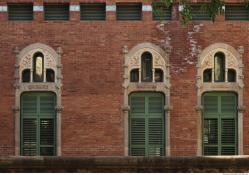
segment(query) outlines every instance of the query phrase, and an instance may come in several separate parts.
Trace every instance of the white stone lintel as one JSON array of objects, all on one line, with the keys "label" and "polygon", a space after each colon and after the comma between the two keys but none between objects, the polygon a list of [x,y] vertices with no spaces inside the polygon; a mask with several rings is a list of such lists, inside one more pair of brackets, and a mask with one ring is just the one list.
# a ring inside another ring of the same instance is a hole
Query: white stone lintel
[{"label": "white stone lintel", "polygon": [[106,11],[109,12],[115,12],[116,10],[116,5],[106,5]]},{"label": "white stone lintel", "polygon": [[142,7],[142,11],[144,11],[151,12],[152,10],[152,6],[150,5],[143,5]]},{"label": "white stone lintel", "polygon": [[7,8],[8,10],[7,6],[0,6],[0,12],[7,12],[8,11]]},{"label": "white stone lintel", "polygon": [[44,6],[40,5],[38,5],[40,6],[37,5],[33,6],[33,11],[36,12],[43,12],[44,10]]},{"label": "white stone lintel", "polygon": [[70,5],[70,11],[76,12],[80,11],[80,5]]}]

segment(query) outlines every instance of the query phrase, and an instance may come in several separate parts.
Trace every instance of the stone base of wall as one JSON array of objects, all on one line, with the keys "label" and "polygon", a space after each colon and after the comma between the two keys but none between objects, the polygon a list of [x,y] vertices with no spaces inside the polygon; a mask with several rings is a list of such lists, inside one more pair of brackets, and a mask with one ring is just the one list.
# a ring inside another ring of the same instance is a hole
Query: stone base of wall
[{"label": "stone base of wall", "polygon": [[147,173],[156,172],[189,172],[216,172],[214,173],[223,172],[229,173],[238,172],[249,172],[249,156],[240,156],[224,157],[226,156],[218,157],[65,157],[0,157],[0,172],[68,172],[94,172],[98,173],[109,172],[131,172],[149,172]]}]

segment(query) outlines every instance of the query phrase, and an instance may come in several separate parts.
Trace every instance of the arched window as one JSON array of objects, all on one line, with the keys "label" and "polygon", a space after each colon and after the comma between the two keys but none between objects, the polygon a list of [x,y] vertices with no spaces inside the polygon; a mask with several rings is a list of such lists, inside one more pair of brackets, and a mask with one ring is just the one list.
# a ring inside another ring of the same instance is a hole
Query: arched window
[{"label": "arched window", "polygon": [[236,82],[236,70],[232,69],[226,67],[226,59],[224,53],[220,52],[216,52],[214,56],[214,67],[213,69],[211,68],[204,69],[203,74],[203,82]]},{"label": "arched window", "polygon": [[214,59],[214,81],[217,82],[224,82],[225,80],[225,57],[223,53],[221,52],[219,52],[215,54]]},{"label": "arched window", "polygon": [[204,69],[203,76],[203,81],[206,82],[212,82],[212,69],[206,69],[205,71]]},{"label": "arched window", "polygon": [[147,52],[144,52],[141,57],[141,64],[142,62],[141,66],[142,64],[141,69],[142,77],[141,77],[143,82],[152,82],[152,57],[151,53]]},{"label": "arched window", "polygon": [[233,69],[228,69],[228,82],[236,82],[236,71]]},{"label": "arched window", "polygon": [[133,69],[132,71],[131,69],[130,77],[130,81],[133,82],[138,82],[139,80],[139,69]]},{"label": "arched window", "polygon": [[155,69],[155,82],[163,82],[163,71],[160,69]]},{"label": "arched window", "polygon": [[53,69],[46,69],[46,82],[55,82],[55,74]]},{"label": "arched window", "polygon": [[44,76],[43,69],[44,71],[44,55],[40,52],[38,52],[34,54],[33,59],[33,82],[43,82]]},{"label": "arched window", "polygon": [[30,82],[30,69],[25,69],[24,71],[23,69],[22,76],[22,82]]}]

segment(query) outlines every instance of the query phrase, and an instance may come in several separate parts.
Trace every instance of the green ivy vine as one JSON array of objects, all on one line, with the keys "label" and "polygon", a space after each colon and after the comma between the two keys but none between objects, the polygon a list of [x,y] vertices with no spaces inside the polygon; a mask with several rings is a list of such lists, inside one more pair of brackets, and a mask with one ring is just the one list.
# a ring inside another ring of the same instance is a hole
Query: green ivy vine
[{"label": "green ivy vine", "polygon": [[[152,6],[156,9],[154,13],[156,13],[160,15],[162,13],[162,9],[158,8],[160,6],[164,6],[169,7],[173,4],[179,2],[180,5],[182,9],[180,11],[181,19],[182,24],[186,24],[192,19],[192,15],[191,0],[159,0],[158,3],[154,3],[157,4],[161,4],[156,8],[155,8],[156,6],[157,5]],[[206,12],[213,22],[215,21],[216,16],[220,15],[224,15],[224,10],[223,8],[224,4],[224,0],[209,0],[206,3],[202,4],[202,5],[201,9],[205,12]],[[244,0],[246,9],[247,8],[249,8],[249,0]]]}]

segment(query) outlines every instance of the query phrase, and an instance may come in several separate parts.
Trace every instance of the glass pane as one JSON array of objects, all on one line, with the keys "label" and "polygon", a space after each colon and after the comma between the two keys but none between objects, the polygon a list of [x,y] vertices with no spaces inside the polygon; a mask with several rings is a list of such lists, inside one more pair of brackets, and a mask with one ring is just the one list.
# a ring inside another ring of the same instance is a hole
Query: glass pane
[{"label": "glass pane", "polygon": [[46,72],[46,82],[54,82],[55,80],[55,75],[53,70],[51,69],[47,69]]},{"label": "glass pane", "polygon": [[152,57],[151,53],[147,52],[146,52],[142,54],[142,81],[145,82],[151,82],[152,80]]},{"label": "glass pane", "polygon": [[22,76],[22,82],[30,82],[30,69],[25,69],[24,71],[23,69]]},{"label": "glass pane", "polygon": [[133,69],[132,71],[131,69],[130,77],[130,81],[133,82],[138,82],[139,80],[139,70],[137,69]]},{"label": "glass pane", "polygon": [[219,52],[220,53],[216,53],[214,58],[215,60],[215,74],[214,72],[215,78],[215,82],[224,82],[225,80],[225,57],[223,53]]},{"label": "glass pane", "polygon": [[236,82],[236,71],[232,69],[229,69],[228,72],[228,82]]},{"label": "glass pane", "polygon": [[43,75],[44,61],[44,57],[42,53],[38,52],[39,53],[35,53],[33,59],[33,76],[34,82],[43,82]]},{"label": "glass pane", "polygon": [[163,71],[160,69],[155,69],[155,82],[163,82]]},{"label": "glass pane", "polygon": [[203,81],[206,82],[212,82],[212,70],[210,69],[206,69],[205,71],[204,69],[203,76]]}]

